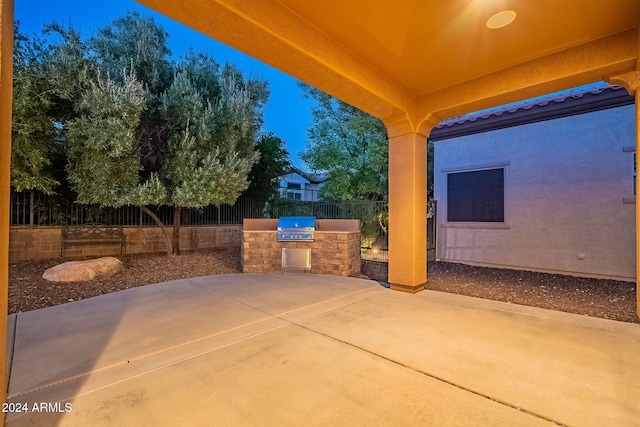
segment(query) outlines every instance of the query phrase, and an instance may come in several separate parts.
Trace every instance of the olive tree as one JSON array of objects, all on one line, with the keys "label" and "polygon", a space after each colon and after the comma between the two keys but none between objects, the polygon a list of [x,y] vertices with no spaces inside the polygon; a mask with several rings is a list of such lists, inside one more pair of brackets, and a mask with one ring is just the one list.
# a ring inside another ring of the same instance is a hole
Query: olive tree
[{"label": "olive tree", "polygon": [[[178,61],[172,61],[166,43],[168,35],[149,18],[129,14],[110,23],[85,43],[72,28],[64,29],[55,23],[49,27],[62,37],[35,52],[33,43],[22,42],[24,60],[17,65],[16,140],[14,151],[15,188],[20,189],[36,188],[51,193],[57,181],[46,173],[52,147],[59,140],[67,157],[66,178],[80,203],[116,207],[137,204],[163,228],[171,252],[179,254],[179,231],[182,209],[234,202],[249,183],[248,174],[260,156],[256,147],[262,120],[262,108],[269,95],[267,83],[259,79],[247,78],[233,65],[220,66],[207,54],[190,52]],[[168,205],[174,208],[173,245],[160,220],[146,205]]]}]

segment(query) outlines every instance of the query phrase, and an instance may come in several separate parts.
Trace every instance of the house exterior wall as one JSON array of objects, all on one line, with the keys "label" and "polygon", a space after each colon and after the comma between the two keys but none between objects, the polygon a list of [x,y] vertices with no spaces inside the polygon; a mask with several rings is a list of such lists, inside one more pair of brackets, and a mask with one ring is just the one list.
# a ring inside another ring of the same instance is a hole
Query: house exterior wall
[{"label": "house exterior wall", "polygon": [[[290,173],[281,178],[280,183],[281,192],[283,197],[289,197],[288,194],[300,194],[300,198],[294,200],[307,201],[318,201],[318,194],[321,184],[316,183],[312,183],[307,179],[296,173]],[[287,189],[288,184],[296,184],[300,185],[300,190],[291,189]]]},{"label": "house exterior wall", "polygon": [[[583,276],[635,280],[636,249],[635,242],[635,199],[633,192],[635,137],[634,105],[609,109],[443,140],[435,142],[434,193],[438,202],[436,255],[439,260],[487,266],[530,270]],[[504,166],[504,223],[447,222],[447,173],[485,169]]]}]

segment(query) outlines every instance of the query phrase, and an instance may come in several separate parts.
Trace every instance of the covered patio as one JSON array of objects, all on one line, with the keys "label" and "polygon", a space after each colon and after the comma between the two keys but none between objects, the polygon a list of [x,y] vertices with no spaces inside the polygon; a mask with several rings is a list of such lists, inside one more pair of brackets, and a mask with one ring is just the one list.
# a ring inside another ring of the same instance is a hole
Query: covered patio
[{"label": "covered patio", "polygon": [[[392,291],[370,280],[322,275],[246,274],[193,278],[142,287],[11,316],[9,402],[28,411],[7,413],[7,426],[46,425],[82,426],[237,425],[392,425],[474,426],[635,425],[640,416],[640,407],[635,403],[640,379],[640,328],[636,325],[431,291],[414,295]],[[53,409],[33,411],[42,402],[54,404]]]},{"label": "covered patio", "polygon": [[[421,0],[373,1],[364,0],[309,2],[290,0],[267,0],[258,2],[193,0],[187,1],[137,0],[151,8],[314,86],[379,118],[385,123],[389,138],[389,278],[391,289],[414,293],[423,290],[426,282],[427,151],[426,140],[433,128],[442,120],[467,113],[604,80],[622,86],[635,96],[640,66],[638,61],[640,5],[637,0],[619,0],[613,5],[597,0],[538,1],[486,0],[425,1]],[[481,167],[468,158],[469,166]]]},{"label": "covered patio", "polygon": [[[74,413],[44,414],[48,417],[78,417],[77,425],[87,425],[86,417],[119,422],[126,406],[148,409],[126,412],[131,418],[120,424],[196,423],[224,413],[226,423],[262,424],[267,409],[283,408],[275,417],[283,423],[310,422],[333,423],[370,418],[371,423],[409,422],[415,416],[437,425],[522,424],[630,425],[638,421],[638,408],[630,399],[638,393],[638,327],[428,292],[414,296],[390,291],[352,279],[336,294],[309,296],[328,286],[309,287],[318,279],[305,278],[278,290],[256,289],[255,276],[242,275],[225,280],[240,280],[243,286],[231,287],[221,295],[239,311],[227,310],[221,300],[210,302],[228,314],[206,323],[211,307],[201,308],[202,317],[181,318],[152,296],[126,299],[127,310],[118,309],[119,294],[88,301],[25,314],[23,326],[47,327],[48,319],[74,319],[76,323],[49,330],[52,341],[33,335],[33,345],[69,346],[82,341],[90,353],[77,352],[79,358],[37,359],[39,353],[17,345],[15,353],[37,358],[24,365],[44,370],[31,376],[18,374],[16,364],[10,370],[24,383],[9,390],[15,403],[28,394],[37,401],[73,397]],[[596,0],[540,0],[370,1],[365,0],[310,2],[290,0],[239,1],[229,0],[138,0],[152,8],[259,59],[382,119],[389,133],[389,204],[390,208],[389,275],[391,289],[413,293],[423,290],[426,282],[426,139],[434,125],[449,117],[602,80],[622,85],[634,96],[640,80],[639,1],[619,0],[613,4]],[[6,312],[7,288],[12,76],[13,0],[0,0],[0,202],[0,221],[5,228],[0,235],[0,309]],[[93,328],[103,336],[77,332],[97,301],[113,309]],[[498,28],[489,19],[502,12],[516,18],[510,25]],[[210,286],[195,279],[172,300],[188,303],[188,287]],[[121,328],[129,318],[155,326],[131,329]],[[295,302],[298,289],[307,289],[302,302]],[[136,341],[137,356],[123,351]],[[15,418],[15,425],[29,420],[31,415]],[[10,359],[0,351],[0,366]],[[4,338],[5,325],[0,323],[0,343]],[[214,352],[222,361],[206,360]],[[229,383],[239,387],[227,392]]]}]

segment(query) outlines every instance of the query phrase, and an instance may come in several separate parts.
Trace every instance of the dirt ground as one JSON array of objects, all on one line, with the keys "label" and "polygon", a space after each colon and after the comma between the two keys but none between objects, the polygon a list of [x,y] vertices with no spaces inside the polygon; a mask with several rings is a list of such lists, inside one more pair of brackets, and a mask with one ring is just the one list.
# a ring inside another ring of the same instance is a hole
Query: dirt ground
[{"label": "dirt ground", "polygon": [[[544,308],[627,322],[640,323],[636,313],[636,292],[634,283],[609,280],[589,279],[513,270],[487,268],[440,262],[429,262],[428,267],[428,280],[427,289]],[[211,275],[241,273],[240,249],[186,251],[179,256],[168,256],[164,254],[149,254],[127,255],[117,257],[124,263],[125,271],[112,277],[85,282],[53,283],[41,278],[45,270],[62,262],[60,259],[38,260],[9,263],[9,313],[23,312],[65,303],[130,288],[182,278]],[[363,260],[362,265],[362,277],[387,282],[387,263]]]}]

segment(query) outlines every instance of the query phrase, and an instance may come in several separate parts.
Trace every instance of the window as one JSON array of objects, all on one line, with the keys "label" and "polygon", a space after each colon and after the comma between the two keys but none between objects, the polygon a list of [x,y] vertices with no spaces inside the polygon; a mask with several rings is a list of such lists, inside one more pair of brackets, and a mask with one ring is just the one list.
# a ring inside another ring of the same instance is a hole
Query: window
[{"label": "window", "polygon": [[447,174],[447,221],[452,222],[504,222],[504,168],[452,173]]},{"label": "window", "polygon": [[287,182],[286,190],[286,197],[291,200],[301,200],[302,198],[302,185],[301,183],[297,183]]}]

